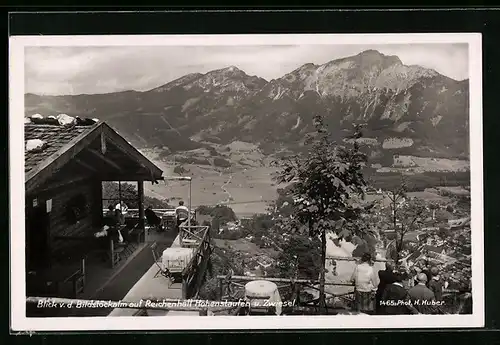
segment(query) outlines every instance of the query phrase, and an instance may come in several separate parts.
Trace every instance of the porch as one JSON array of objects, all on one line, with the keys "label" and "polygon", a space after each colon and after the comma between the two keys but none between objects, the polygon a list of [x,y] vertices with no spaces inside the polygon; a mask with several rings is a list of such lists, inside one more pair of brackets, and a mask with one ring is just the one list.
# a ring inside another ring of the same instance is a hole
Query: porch
[{"label": "porch", "polygon": [[[154,183],[161,178],[162,171],[147,159],[106,124],[101,124],[67,134],[73,130],[56,126],[34,126],[38,135],[48,130],[53,134],[46,139],[54,137],[68,142],[55,152],[26,152],[26,295],[31,296],[64,297],[73,298],[92,295],[105,281],[110,279],[132,258],[145,247],[144,196],[144,183],[148,181]],[[124,222],[109,223],[109,215],[103,216],[103,206],[120,204],[125,202],[138,209],[138,217],[127,217]],[[120,193],[123,182],[134,187],[124,196]],[[118,193],[109,194],[109,185],[117,187]],[[26,136],[29,140],[30,131],[26,131]]]}]

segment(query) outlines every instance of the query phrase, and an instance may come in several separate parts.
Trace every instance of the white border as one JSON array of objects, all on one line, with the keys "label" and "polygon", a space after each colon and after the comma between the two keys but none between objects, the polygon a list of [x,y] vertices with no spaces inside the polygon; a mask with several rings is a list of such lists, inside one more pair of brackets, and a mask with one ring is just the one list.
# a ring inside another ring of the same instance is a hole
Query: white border
[{"label": "white border", "polygon": [[[382,328],[386,329],[403,328],[460,328],[484,327],[483,212],[482,111],[482,59],[481,34],[476,33],[430,34],[366,34],[246,35],[174,35],[82,36],[10,36],[9,94],[10,186],[11,205],[10,210],[11,298],[11,327],[13,331],[153,330],[273,329],[339,329]],[[469,43],[470,137],[470,153],[472,210],[471,237],[472,251],[473,315],[446,315],[372,316],[317,316],[215,317],[181,316],[175,317],[147,317],[147,323],[139,322],[136,317],[104,318],[100,317],[70,318],[25,318],[25,267],[24,246],[25,241],[24,224],[24,160],[21,155],[24,151],[23,127],[24,101],[24,46],[124,46],[189,45],[257,45],[324,44],[332,45],[391,44],[421,44],[426,43]]]}]

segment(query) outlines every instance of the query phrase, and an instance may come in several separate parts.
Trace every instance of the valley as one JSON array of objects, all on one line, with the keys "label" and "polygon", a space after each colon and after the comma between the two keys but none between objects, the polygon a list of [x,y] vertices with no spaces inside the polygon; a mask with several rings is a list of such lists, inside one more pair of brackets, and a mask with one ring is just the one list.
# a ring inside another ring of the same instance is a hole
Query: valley
[{"label": "valley", "polygon": [[[218,204],[222,204],[230,206],[238,217],[248,217],[258,213],[266,213],[269,207],[277,197],[277,189],[285,186],[276,184],[273,178],[278,169],[270,164],[276,158],[253,152],[247,152],[252,165],[241,165],[241,159],[245,157],[245,150],[253,144],[241,142],[236,142],[231,145],[217,147],[217,151],[223,151],[231,167],[223,168],[212,165],[190,164],[179,163],[174,160],[163,157],[153,150],[142,150],[144,154],[157,163],[165,171],[164,176],[188,176],[192,178],[192,206],[214,206]],[[464,160],[441,159],[420,157],[408,157],[408,165],[402,165],[403,159],[395,159],[393,165],[366,172],[366,178],[373,182],[376,187],[389,190],[390,185],[384,180],[388,179],[394,182],[398,182],[398,176],[404,174],[410,183],[415,183],[414,195],[427,200],[438,199],[443,199],[436,190],[429,192],[429,188],[445,184],[449,186],[455,186],[468,185],[468,162]],[[155,185],[145,184],[145,191],[147,195],[163,200],[167,198],[170,204],[176,204],[181,198],[187,203],[189,192],[189,183],[185,181],[166,181]],[[463,173],[462,177],[456,181],[445,179],[446,174],[455,174]],[[186,152],[185,156],[201,158],[192,152]],[[182,167],[183,173],[174,173],[175,167]],[[424,172],[435,175],[425,175]],[[227,151],[228,146],[232,149]]]},{"label": "valley", "polygon": [[[385,55],[375,50],[367,50],[356,55],[334,60],[321,65],[307,63],[279,78],[270,81],[248,74],[234,66],[201,73],[192,73],[147,91],[129,91],[101,94],[48,96],[25,94],[25,117],[37,113],[46,116],[64,113],[72,116],[96,118],[107,123],[165,171],[164,176],[192,176],[192,206],[229,203],[237,214],[265,213],[269,201],[275,200],[277,187],[272,180],[275,169],[270,163],[285,154],[305,152],[304,141],[308,134],[314,132],[313,118],[315,114],[323,116],[334,140],[348,142],[354,124],[363,125],[363,138],[358,140],[368,158],[365,175],[377,189],[391,189],[401,174],[407,175],[419,191],[438,185],[457,186],[469,184],[469,154],[468,141],[469,111],[468,106],[469,80],[454,80],[431,69],[405,64],[396,56]],[[188,184],[180,182],[168,181],[146,188],[148,195],[174,203],[188,197]]]},{"label": "valley", "polygon": [[[183,166],[186,171],[183,175],[192,177],[192,207],[203,205],[212,206],[223,203],[229,205],[239,217],[245,217],[257,213],[265,213],[269,202],[275,200],[277,196],[276,192],[277,188],[272,180],[272,176],[277,169],[271,167],[239,168],[224,169],[208,166],[187,164]],[[176,204],[180,197],[187,203],[189,192],[189,183],[185,181],[167,181],[155,185],[145,184],[145,193],[150,196],[161,199],[169,199],[170,204]],[[155,161],[165,172],[165,176],[179,176],[172,172],[175,166],[168,163]]]}]

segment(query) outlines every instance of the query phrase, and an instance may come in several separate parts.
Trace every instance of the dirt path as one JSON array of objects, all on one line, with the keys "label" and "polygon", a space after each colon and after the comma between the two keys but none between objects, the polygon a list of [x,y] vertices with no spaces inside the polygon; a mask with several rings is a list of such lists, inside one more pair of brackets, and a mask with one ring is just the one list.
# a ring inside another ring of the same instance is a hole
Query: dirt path
[{"label": "dirt path", "polygon": [[234,175],[230,174],[228,180],[221,186],[221,190],[226,194],[228,195],[227,199],[224,201],[221,202],[223,203],[230,203],[232,198],[232,196],[230,192],[225,188],[231,181]]}]

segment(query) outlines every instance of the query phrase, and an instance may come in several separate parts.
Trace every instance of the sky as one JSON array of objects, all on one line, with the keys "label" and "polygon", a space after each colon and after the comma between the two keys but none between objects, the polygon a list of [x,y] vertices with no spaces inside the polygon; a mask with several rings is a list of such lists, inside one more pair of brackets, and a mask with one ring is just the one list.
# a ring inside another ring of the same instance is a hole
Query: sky
[{"label": "sky", "polygon": [[230,66],[235,66],[249,74],[258,76],[268,80],[279,78],[307,63],[323,64],[335,59],[351,56],[369,49],[374,49],[386,55],[397,55],[405,65],[418,65],[435,70],[440,73],[456,80],[468,79],[468,44],[437,44],[374,45],[272,45],[250,46],[137,46],[81,47],[25,47],[25,93],[52,95],[86,94],[107,93],[128,90],[145,91],[164,84],[190,73],[203,73]]}]

